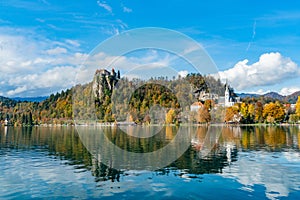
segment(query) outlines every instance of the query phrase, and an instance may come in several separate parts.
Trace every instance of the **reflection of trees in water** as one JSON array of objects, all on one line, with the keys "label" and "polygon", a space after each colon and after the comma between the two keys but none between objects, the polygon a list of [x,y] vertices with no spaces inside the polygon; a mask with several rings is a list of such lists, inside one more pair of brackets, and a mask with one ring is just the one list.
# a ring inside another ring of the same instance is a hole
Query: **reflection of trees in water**
[{"label": "reflection of trees in water", "polygon": [[54,127],[50,128],[46,127],[32,127],[18,128],[8,127],[7,133],[3,133],[1,128],[0,141],[0,149],[1,154],[6,152],[1,152],[2,151],[10,151],[10,149],[21,150],[38,151],[43,150],[47,151],[50,157],[58,158],[62,160],[68,160],[65,164],[74,166],[75,169],[86,169],[91,170],[93,176],[96,176],[95,181],[104,181],[109,180],[114,181],[118,181],[120,176],[120,172],[116,170],[110,168],[100,163],[94,158],[91,155],[84,146],[74,128],[62,127]]},{"label": "reflection of trees in water", "polygon": [[92,159],[92,167],[91,172],[92,170],[92,175],[96,177],[95,180],[97,182],[102,181],[106,181],[111,180],[112,182],[116,181],[119,182],[120,180],[120,176],[122,172],[120,171],[109,167],[100,162],[99,163],[99,159],[93,158]]},{"label": "reflection of trees in water", "polygon": [[242,140],[241,144],[243,150],[254,150],[275,151],[280,151],[285,148],[299,149],[299,141],[298,143],[299,138],[296,133],[299,131],[298,127],[292,126],[259,126],[255,127],[241,127],[242,132],[241,139]]},{"label": "reflection of trees in water", "polygon": [[[207,156],[201,158],[201,146],[207,134],[207,127],[203,126],[198,127],[189,127],[189,130],[195,132],[194,141],[197,141],[200,146],[191,146],[184,154],[171,164],[164,169],[157,171],[158,176],[170,173],[173,169],[179,171],[178,176],[183,177],[187,173],[192,177],[197,174],[212,173],[221,173],[223,168],[236,161],[237,157],[237,153],[239,149],[246,151],[253,150],[278,151],[287,147],[299,150],[300,138],[299,127],[274,127],[262,126],[252,127],[248,126],[244,127],[223,127],[220,137],[216,142],[211,151]],[[0,153],[2,154],[11,149],[35,151],[46,151],[49,156],[69,161],[66,164],[90,170],[96,181],[119,181],[121,175],[124,176],[123,172],[111,168],[101,163],[99,158],[93,158],[84,146],[74,128],[62,127],[54,127],[50,128],[36,127],[18,128],[8,127],[7,132],[3,132],[4,128],[0,128],[1,132],[0,137]],[[122,134],[117,131],[106,132],[110,139],[117,145],[124,148],[143,152],[152,151],[160,148],[164,146],[176,136],[177,127],[166,127],[164,131],[152,137],[152,141],[148,139],[135,138]]]},{"label": "reflection of trees in water", "polygon": [[[168,167],[185,170],[190,174],[197,174],[218,173],[222,173],[222,169],[230,164],[228,160],[226,149],[219,146],[218,146],[214,149],[213,149],[211,153],[203,158],[199,157],[199,152],[195,150],[195,149],[191,147],[179,158]],[[236,148],[231,151],[231,162],[233,162],[237,160],[237,150]]]},{"label": "reflection of trees in water", "polygon": [[[140,126],[128,126],[127,132],[122,132],[124,131],[114,127],[104,127],[103,129],[105,133],[106,138],[114,144],[124,150],[129,152],[142,153],[152,152],[164,147],[173,139],[177,132],[178,128],[174,126],[172,127],[162,127],[162,129],[159,127],[143,127],[143,129],[139,129]],[[140,138],[137,132],[143,131],[144,138]],[[159,128],[157,132],[156,128]],[[149,135],[151,137],[145,137]]]}]

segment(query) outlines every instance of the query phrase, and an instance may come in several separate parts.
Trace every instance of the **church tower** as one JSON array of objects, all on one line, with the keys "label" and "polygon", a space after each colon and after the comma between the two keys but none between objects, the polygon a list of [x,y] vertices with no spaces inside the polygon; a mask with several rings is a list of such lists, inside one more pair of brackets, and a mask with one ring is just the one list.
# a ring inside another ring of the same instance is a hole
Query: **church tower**
[{"label": "church tower", "polygon": [[230,94],[229,87],[226,81],[226,85],[225,88],[226,86],[225,91],[225,107],[227,107],[231,106],[230,101]]}]

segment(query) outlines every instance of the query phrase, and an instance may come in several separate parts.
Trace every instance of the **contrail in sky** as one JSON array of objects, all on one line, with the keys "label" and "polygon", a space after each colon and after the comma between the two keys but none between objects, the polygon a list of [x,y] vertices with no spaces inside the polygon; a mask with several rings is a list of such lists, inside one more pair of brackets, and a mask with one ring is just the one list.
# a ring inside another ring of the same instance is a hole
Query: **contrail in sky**
[{"label": "contrail in sky", "polygon": [[255,37],[256,33],[256,21],[255,19],[253,26],[252,36],[251,40],[248,44],[247,48],[246,49],[246,53],[248,51],[251,46],[252,43]]}]

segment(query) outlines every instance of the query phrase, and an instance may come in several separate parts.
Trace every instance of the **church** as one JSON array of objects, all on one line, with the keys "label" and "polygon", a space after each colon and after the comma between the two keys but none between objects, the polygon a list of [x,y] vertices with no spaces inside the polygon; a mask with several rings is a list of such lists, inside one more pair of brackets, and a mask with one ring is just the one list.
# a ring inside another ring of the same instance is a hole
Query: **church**
[{"label": "church", "polygon": [[217,103],[215,105],[217,106],[228,107],[232,106],[236,103],[238,103],[241,101],[240,97],[239,97],[234,93],[234,89],[230,87],[228,83],[225,84],[225,89],[224,96],[218,96],[217,94],[209,93],[208,93],[204,90],[199,91],[196,91],[200,93],[197,96],[198,100],[199,101],[194,103],[190,106],[190,110],[192,111],[196,111],[203,106],[203,102],[206,100],[212,100]]},{"label": "church", "polygon": [[237,96],[234,92],[233,88],[230,87],[229,84],[226,83],[225,86],[225,92],[224,96],[220,96],[218,99],[218,104],[219,106],[228,107],[232,106],[236,103],[239,103],[240,101],[240,97]]}]

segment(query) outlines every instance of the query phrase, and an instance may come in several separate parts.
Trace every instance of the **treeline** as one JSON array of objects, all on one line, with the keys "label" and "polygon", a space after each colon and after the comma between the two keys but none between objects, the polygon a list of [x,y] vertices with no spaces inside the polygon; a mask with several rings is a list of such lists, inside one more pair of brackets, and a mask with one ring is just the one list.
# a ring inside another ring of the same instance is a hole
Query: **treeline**
[{"label": "treeline", "polygon": [[254,123],[270,123],[270,124],[286,122],[287,123],[298,123],[300,119],[300,95],[295,107],[291,107],[291,104],[287,104],[276,101],[265,103],[260,102],[262,101],[250,102],[244,102],[236,104],[234,106],[226,108],[224,120],[225,122],[249,124]]},{"label": "treeline", "polygon": [[49,98],[41,102],[20,102],[14,101],[8,104],[6,103],[0,102],[0,123],[3,124],[5,123],[5,120],[8,120],[8,125],[21,126],[28,126],[44,124],[63,124],[72,123],[72,93],[70,88],[68,90],[60,92],[62,93],[51,94]]},{"label": "treeline", "polygon": [[[150,108],[156,105],[166,108],[167,113],[171,108],[173,113],[172,122],[178,122],[177,115],[180,111],[189,111],[189,107],[196,99],[193,92],[199,88],[203,88],[208,91],[211,87],[216,92],[220,94],[224,93],[224,86],[220,81],[210,77],[203,76],[199,74],[190,74],[184,78],[177,78],[169,79],[165,77],[160,77],[154,78],[148,81],[137,79],[130,80],[126,78],[122,78],[116,95],[113,95],[114,99],[111,99],[113,94],[106,92],[102,103],[95,103],[92,90],[92,83],[81,85],[77,85],[70,89],[55,94],[51,94],[47,99],[41,102],[19,102],[3,97],[0,100],[0,122],[3,126],[7,118],[9,125],[21,126],[27,126],[45,124],[72,124],[74,116],[81,119],[93,119],[93,114],[95,114],[99,122],[111,122],[123,120],[128,120],[140,123],[146,122],[151,123],[151,118],[149,115]],[[180,105],[177,97],[184,100]],[[123,100],[130,97],[127,102]],[[132,91],[133,88],[138,90]]]},{"label": "treeline", "polygon": [[287,103],[278,101],[273,99],[273,101],[261,101],[258,99],[253,98],[250,102],[248,98],[248,100],[244,100],[229,107],[224,107],[216,105],[210,100],[205,101],[202,107],[200,107],[198,111],[190,113],[190,118],[193,122],[198,123],[230,123],[239,124],[237,123],[246,124],[250,124],[263,123],[267,124],[290,123],[300,123],[300,95],[296,104],[293,108],[292,105]]},{"label": "treeline", "polygon": [[[183,78],[177,78],[169,79],[166,77],[162,77],[152,78],[147,81],[139,79],[131,79],[123,78],[118,82],[117,87],[112,93],[108,90],[104,90],[105,95],[98,101],[94,102],[91,95],[92,91],[91,84],[84,86],[76,86],[73,95],[74,116],[78,121],[83,120],[97,118],[99,122],[104,122],[127,121],[134,122],[139,124],[144,123],[148,124],[165,123],[166,118],[168,118],[167,123],[181,123],[184,118],[188,121],[188,117],[180,116],[180,113],[189,113],[191,104],[196,101],[198,101],[195,92],[200,88],[209,92],[217,93],[220,95],[224,94],[225,89],[220,80],[216,80],[211,77],[203,76],[200,74],[190,74]],[[162,113],[158,110],[164,110],[164,116],[160,117],[156,116]],[[90,106],[94,104],[96,106]],[[94,112],[96,116],[93,116]]]},{"label": "treeline", "polygon": [[[195,92],[200,88],[209,92],[224,96],[225,87],[220,80],[198,74],[190,74],[183,78],[177,78],[169,79],[165,77],[154,78],[147,81],[136,79],[130,80],[126,78],[122,78],[119,82],[114,92],[106,92],[102,100],[96,102],[92,90],[92,83],[81,85],[77,85],[70,89],[55,94],[51,94],[47,99],[41,102],[19,102],[3,97],[0,98],[0,124],[4,124],[7,119],[10,125],[19,126],[28,126],[44,124],[72,124],[74,118],[84,120],[95,119],[99,122],[132,121],[132,122],[149,124],[160,123],[183,123],[188,121],[192,121],[196,123],[222,122],[233,123],[259,123],[298,122],[300,118],[300,102],[298,98],[296,108],[292,108],[289,104],[272,99],[256,98],[246,98],[240,103],[228,108],[218,106],[218,102],[210,100],[201,103],[204,105],[196,112],[190,112],[190,105],[198,101]],[[162,109],[165,115],[158,117],[153,115],[162,114]]]}]

